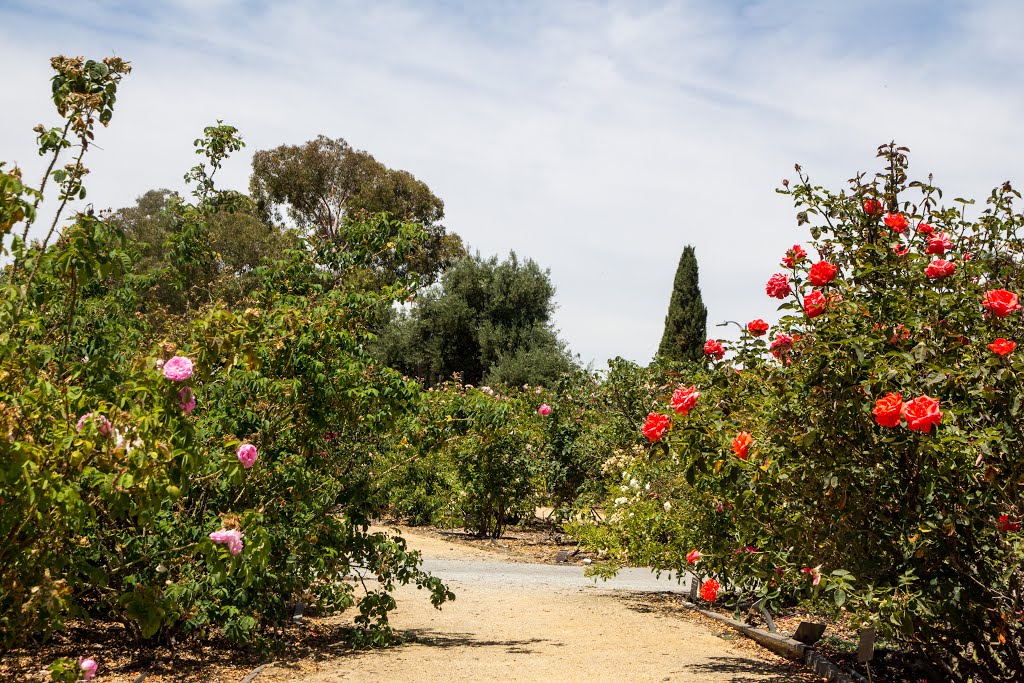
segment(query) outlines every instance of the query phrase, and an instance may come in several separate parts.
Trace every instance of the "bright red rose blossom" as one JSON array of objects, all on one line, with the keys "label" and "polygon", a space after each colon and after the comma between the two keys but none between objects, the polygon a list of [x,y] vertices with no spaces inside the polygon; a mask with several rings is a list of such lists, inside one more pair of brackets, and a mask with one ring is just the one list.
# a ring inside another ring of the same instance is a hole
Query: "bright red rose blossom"
[{"label": "bright red rose blossom", "polygon": [[884,224],[893,229],[896,233],[901,233],[905,232],[909,224],[905,216],[901,213],[887,213],[883,219]]},{"label": "bright red rose blossom", "polygon": [[1016,342],[1002,338],[997,338],[991,344],[987,345],[988,348],[998,355],[1005,356],[1012,352],[1016,346]]},{"label": "bright red rose blossom", "polygon": [[769,325],[761,319],[755,319],[747,324],[747,328],[750,334],[754,336],[761,336],[765,335],[769,328]]},{"label": "bright red rose blossom", "polygon": [[800,262],[807,256],[807,252],[798,244],[797,244],[787,251],[785,256],[782,259],[782,264],[789,268],[793,268],[795,264]]},{"label": "bright red rose blossom", "polygon": [[1021,525],[1019,521],[1015,521],[1011,522],[1008,514],[1003,514],[999,516],[997,527],[1000,532],[1015,532],[1020,531]]},{"label": "bright red rose blossom", "polygon": [[681,386],[674,391],[671,399],[670,406],[677,413],[685,416],[696,405],[697,401],[701,394],[697,391],[695,386],[687,387]]},{"label": "bright red rose blossom", "polygon": [[753,441],[752,436],[746,432],[740,432],[731,444],[735,455],[742,460],[747,460],[749,448]]},{"label": "bright red rose blossom", "polygon": [[824,296],[820,290],[813,290],[804,298],[804,310],[808,318],[814,318],[825,312],[827,302]]},{"label": "bright red rose blossom", "polygon": [[703,350],[705,355],[713,357],[718,360],[721,360],[725,354],[725,350],[722,344],[716,340],[712,339],[708,339],[704,345]]},{"label": "bright red rose blossom", "polygon": [[955,270],[955,265],[951,262],[941,259],[936,259],[929,264],[925,269],[925,273],[929,279],[942,279],[953,274]]},{"label": "bright red rose blossom", "polygon": [[766,293],[771,297],[779,299],[783,299],[792,292],[787,274],[781,273],[776,273],[770,277],[766,285]]},{"label": "bright red rose blossom", "polygon": [[874,199],[866,199],[863,204],[863,208],[865,213],[869,215],[877,215],[881,210],[881,204],[878,200]]},{"label": "bright red rose blossom", "polygon": [[814,286],[823,286],[829,283],[835,278],[837,270],[836,266],[826,261],[820,261],[812,265],[808,275],[808,282]]},{"label": "bright red rose blossom", "polygon": [[990,290],[986,292],[983,301],[983,306],[990,312],[998,318],[1003,318],[1021,308],[1016,294],[1002,289]]},{"label": "bright red rose blossom", "polygon": [[703,600],[710,602],[716,602],[718,592],[720,588],[720,584],[714,579],[708,579],[703,582],[700,591],[700,595]]},{"label": "bright red rose blossom", "polygon": [[952,243],[948,236],[944,231],[936,234],[932,234],[928,236],[928,245],[926,249],[926,254],[944,255],[952,247]]},{"label": "bright red rose blossom", "polygon": [[915,431],[929,432],[933,424],[938,426],[944,414],[939,411],[939,401],[926,395],[922,395],[905,403],[903,407],[903,415],[906,419],[908,428]]},{"label": "bright red rose blossom", "polygon": [[661,439],[664,434],[668,429],[670,424],[670,420],[667,416],[657,413],[652,412],[648,416],[646,421],[642,428],[642,432],[652,443]]},{"label": "bright red rose blossom", "polygon": [[930,235],[934,233],[934,227],[927,223],[921,222],[917,227],[917,231],[919,234]]},{"label": "bright red rose blossom", "polygon": [[891,392],[884,397],[876,401],[876,406],[873,413],[877,422],[880,426],[892,428],[899,425],[904,405],[901,394]]},{"label": "bright red rose blossom", "polygon": [[893,249],[894,253],[899,256],[905,256],[909,251],[909,246],[904,244],[897,244]]}]

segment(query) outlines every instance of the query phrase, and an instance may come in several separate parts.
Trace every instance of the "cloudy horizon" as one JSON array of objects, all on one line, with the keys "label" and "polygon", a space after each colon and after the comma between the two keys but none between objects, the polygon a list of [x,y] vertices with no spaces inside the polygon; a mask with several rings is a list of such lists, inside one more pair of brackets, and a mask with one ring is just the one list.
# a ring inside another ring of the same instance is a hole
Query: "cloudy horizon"
[{"label": "cloudy horizon", "polygon": [[728,337],[723,320],[776,319],[775,304],[763,291],[786,247],[807,239],[788,200],[774,191],[799,162],[817,184],[838,189],[859,170],[876,170],[875,148],[891,139],[911,148],[911,176],[932,174],[948,195],[983,199],[1004,180],[1024,181],[1019,160],[1024,94],[1018,86],[1024,55],[1017,36],[1024,7],[1010,1],[828,3],[771,1],[628,3],[293,2],[287,3],[183,0],[154,4],[88,0],[12,0],[0,6],[7,39],[0,47],[0,62],[6,65],[0,93],[0,160],[20,164],[30,180],[42,172],[31,129],[37,123],[53,124],[48,57],[57,54],[124,57],[134,68],[121,86],[113,120],[88,160],[90,202],[100,208],[126,206],[150,188],[183,189],[182,175],[196,162],[191,141],[218,118],[239,128],[248,145],[219,174],[221,186],[246,190],[252,152],[327,135],[368,151],[389,167],[409,170],[445,201],[445,226],[483,255],[516,253],[550,269],[557,292],[556,324],[572,350],[598,366],[617,355],[645,364],[658,347],[678,258],[685,244],[695,245],[710,335]]}]

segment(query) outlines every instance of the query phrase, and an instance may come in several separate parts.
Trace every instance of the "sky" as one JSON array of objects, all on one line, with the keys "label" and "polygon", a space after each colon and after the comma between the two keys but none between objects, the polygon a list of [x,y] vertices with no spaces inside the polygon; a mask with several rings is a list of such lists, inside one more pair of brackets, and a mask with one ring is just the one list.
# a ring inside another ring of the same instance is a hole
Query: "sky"
[{"label": "sky", "polygon": [[121,85],[113,120],[87,161],[89,201],[98,208],[126,206],[153,187],[184,190],[182,176],[196,161],[191,142],[219,118],[239,128],[248,145],[218,173],[220,186],[246,190],[252,152],[327,135],[368,151],[389,167],[409,170],[445,201],[445,225],[483,255],[515,253],[548,268],[557,291],[556,325],[572,351],[599,368],[616,355],[645,364],[658,348],[679,255],[686,244],[695,246],[710,336],[727,338],[737,333],[717,323],[779,317],[763,286],[787,248],[809,238],[789,199],[774,192],[799,162],[817,184],[839,190],[857,171],[877,171],[876,147],[892,139],[911,149],[911,177],[933,175],[948,197],[983,197],[1005,180],[1024,181],[1024,44],[1019,39],[1024,2],[932,0],[833,2],[817,0],[720,0],[667,2],[491,1],[170,0],[158,3],[103,0],[1,0],[0,160],[17,163],[33,179],[45,169],[35,151],[33,125],[58,121],[48,98],[51,55],[119,56],[132,62],[133,72]]}]

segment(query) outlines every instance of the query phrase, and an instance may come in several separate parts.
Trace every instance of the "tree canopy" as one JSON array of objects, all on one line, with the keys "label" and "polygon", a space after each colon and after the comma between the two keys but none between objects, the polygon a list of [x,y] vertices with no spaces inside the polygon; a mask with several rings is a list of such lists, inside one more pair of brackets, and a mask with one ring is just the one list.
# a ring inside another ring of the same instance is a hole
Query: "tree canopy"
[{"label": "tree canopy", "polygon": [[703,346],[706,335],[707,310],[702,300],[698,279],[698,267],[694,248],[688,244],[682,252],[675,276],[671,298],[665,320],[663,336],[659,346],[658,355],[666,360],[685,361],[700,361],[703,356]]}]

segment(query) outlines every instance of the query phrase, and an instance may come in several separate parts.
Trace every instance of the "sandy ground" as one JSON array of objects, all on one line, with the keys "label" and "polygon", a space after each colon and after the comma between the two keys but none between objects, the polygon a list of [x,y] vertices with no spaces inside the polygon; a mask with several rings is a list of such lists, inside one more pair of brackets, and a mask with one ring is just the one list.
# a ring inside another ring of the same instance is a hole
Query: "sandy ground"
[{"label": "sandy ground", "polygon": [[675,581],[656,580],[650,572],[636,570],[605,584],[584,577],[582,566],[557,566],[509,561],[487,551],[456,544],[414,530],[402,529],[411,546],[424,552],[427,568],[447,582],[458,598],[438,612],[416,588],[400,590],[392,622],[411,642],[394,648],[303,660],[293,664],[277,664],[261,672],[255,683],[275,682],[330,683],[338,681],[714,681],[784,683],[809,680],[799,668],[718,627],[680,614],[663,592],[683,590]]}]

